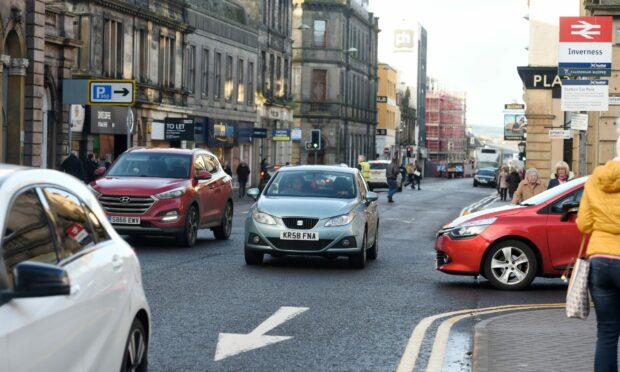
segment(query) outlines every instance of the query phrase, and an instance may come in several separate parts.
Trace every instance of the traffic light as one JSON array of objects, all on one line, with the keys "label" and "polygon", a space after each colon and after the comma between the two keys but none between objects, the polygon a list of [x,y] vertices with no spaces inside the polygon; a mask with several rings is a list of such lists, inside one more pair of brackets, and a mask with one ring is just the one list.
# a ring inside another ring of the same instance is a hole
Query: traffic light
[{"label": "traffic light", "polygon": [[313,150],[321,150],[321,130],[319,129],[313,129],[311,133],[311,145]]}]

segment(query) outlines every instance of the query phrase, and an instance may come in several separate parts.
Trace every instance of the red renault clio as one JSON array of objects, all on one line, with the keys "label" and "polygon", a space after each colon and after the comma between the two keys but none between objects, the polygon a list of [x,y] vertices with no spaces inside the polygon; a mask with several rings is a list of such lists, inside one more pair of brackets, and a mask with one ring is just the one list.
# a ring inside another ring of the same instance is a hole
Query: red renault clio
[{"label": "red renault clio", "polygon": [[226,239],[230,236],[233,212],[232,189],[232,178],[225,173],[216,157],[204,149],[137,148],[128,150],[119,157],[103,177],[92,182],[89,186],[95,194],[114,227],[119,233],[129,235],[175,235],[180,245],[191,247],[196,241],[198,228],[210,228],[217,239]]},{"label": "red renault clio", "polygon": [[436,269],[449,274],[464,275],[483,275],[494,287],[501,289],[514,290],[526,288],[537,277],[560,277],[565,269],[570,266],[577,255],[581,239],[581,235],[575,223],[577,211],[587,177],[582,177],[548,190],[516,205],[507,206],[481,211],[457,218],[437,232],[435,244],[436,254]]}]

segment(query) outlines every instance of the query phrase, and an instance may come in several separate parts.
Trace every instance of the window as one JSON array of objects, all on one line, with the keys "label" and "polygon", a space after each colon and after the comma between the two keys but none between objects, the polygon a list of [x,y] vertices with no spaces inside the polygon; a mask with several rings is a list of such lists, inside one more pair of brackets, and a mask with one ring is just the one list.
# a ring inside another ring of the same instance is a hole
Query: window
[{"label": "window", "polygon": [[581,199],[583,192],[584,188],[580,188],[561,199],[553,203],[551,206],[550,212],[553,214],[560,214],[564,213],[563,208],[564,204],[575,202],[579,203]]},{"label": "window", "polygon": [[266,68],[267,70],[266,52],[262,50],[261,55],[261,77],[262,89],[262,93],[266,93],[268,90],[268,83],[266,79]]},{"label": "window", "polygon": [[250,106],[254,104],[254,64],[253,62],[249,62],[248,67],[248,77],[247,82],[248,80],[247,95],[247,105]]},{"label": "window", "polygon": [[231,56],[227,56],[226,60],[225,83],[225,98],[226,102],[230,102],[232,101],[233,89],[234,82],[233,81],[233,57]]},{"label": "window", "polygon": [[103,45],[102,62],[103,62],[102,71],[104,76],[109,77],[122,78],[123,68],[122,58],[123,54],[123,27],[122,23],[112,20],[106,19],[104,25]]},{"label": "window", "polygon": [[53,239],[53,235],[49,221],[35,191],[32,189],[24,192],[15,198],[7,217],[6,224],[2,241],[4,262],[8,277],[8,287],[13,288],[12,274],[14,266],[21,262],[28,260],[45,263],[58,263],[58,258]]},{"label": "window", "polygon": [[214,157],[210,155],[206,155],[204,156],[205,160],[205,163],[207,171],[211,173],[215,173],[219,171],[219,169],[220,169],[218,160]]},{"label": "window", "polygon": [[312,70],[312,93],[311,100],[317,102],[322,102],[326,100],[326,80],[327,70]]},{"label": "window", "polygon": [[203,50],[202,63],[202,97],[208,99],[209,91],[209,69],[210,57],[208,48]]},{"label": "window", "polygon": [[141,82],[148,82],[149,70],[149,53],[148,30],[144,29],[139,29],[137,37],[137,42],[138,60],[136,64],[137,71],[136,78]]},{"label": "window", "polygon": [[276,96],[280,97],[283,95],[282,88],[283,90],[282,73],[282,61],[281,57],[278,56],[276,60],[276,90],[275,92]]},{"label": "window", "polygon": [[78,29],[76,30],[76,34],[82,42],[82,47],[77,49],[78,56],[76,60],[78,68],[82,70],[88,70],[90,67],[90,45],[91,47],[90,38],[90,16],[80,16],[79,18]]},{"label": "window", "polygon": [[238,66],[237,77],[238,82],[237,85],[237,103],[239,104],[243,104],[245,99],[245,93],[244,70],[244,62],[241,58],[240,60],[239,58],[237,68]]},{"label": "window", "polygon": [[283,85],[283,95],[288,97],[289,95],[289,87],[287,83],[288,82],[290,78],[289,74],[290,72],[289,67],[289,63],[288,59],[284,59],[284,66]]},{"label": "window", "polygon": [[273,91],[274,87],[275,69],[275,58],[273,54],[270,54],[269,65],[269,77],[268,92],[271,97],[275,91]]},{"label": "window", "polygon": [[60,234],[61,240],[61,250],[60,255],[61,259],[69,257],[85,249],[90,247],[95,243],[94,236],[81,203],[77,197],[65,191],[54,188],[46,188],[44,192],[51,210],[54,214],[56,222],[56,231]]},{"label": "window", "polygon": [[195,93],[195,81],[196,75],[195,71],[196,59],[196,50],[195,46],[190,46],[187,50],[186,59],[187,57],[186,64],[187,71],[186,74],[186,88],[189,93]]},{"label": "window", "polygon": [[110,239],[110,238],[107,232],[103,227],[100,221],[97,217],[88,207],[84,206],[89,220],[95,234],[97,242],[102,242]]},{"label": "window", "polygon": [[314,47],[323,48],[327,48],[326,35],[326,26],[327,20],[314,20],[314,28],[313,41]]},{"label": "window", "polygon": [[160,38],[159,68],[159,74],[160,84],[165,87],[174,87],[174,39],[170,37],[162,35]]},{"label": "window", "polygon": [[204,157],[200,155],[198,155],[195,157],[194,164],[194,169],[195,177],[197,177],[200,171],[205,171],[207,170],[207,166],[206,168]]},{"label": "window", "polygon": [[214,99],[218,101],[221,95],[221,53],[216,53],[215,56],[214,75],[215,73],[214,86]]}]

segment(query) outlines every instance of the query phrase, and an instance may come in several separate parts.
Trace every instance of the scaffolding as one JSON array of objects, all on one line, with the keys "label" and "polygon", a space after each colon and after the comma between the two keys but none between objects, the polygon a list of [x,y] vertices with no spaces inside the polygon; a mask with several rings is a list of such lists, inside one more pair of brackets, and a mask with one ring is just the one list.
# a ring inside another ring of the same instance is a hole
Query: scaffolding
[{"label": "scaffolding", "polygon": [[426,101],[426,135],[429,160],[436,162],[463,162],[466,158],[466,146],[467,142],[466,131],[466,93],[446,90],[431,90],[427,92]]}]

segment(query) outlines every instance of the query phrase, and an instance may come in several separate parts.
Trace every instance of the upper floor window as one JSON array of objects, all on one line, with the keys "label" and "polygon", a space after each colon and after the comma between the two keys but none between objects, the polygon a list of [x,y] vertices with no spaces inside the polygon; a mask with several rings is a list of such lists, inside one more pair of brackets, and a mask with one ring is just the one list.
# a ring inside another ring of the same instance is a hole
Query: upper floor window
[{"label": "upper floor window", "polygon": [[246,93],[247,99],[246,104],[251,107],[254,103],[254,63],[249,61],[248,65],[247,90],[247,95]]},{"label": "upper floor window", "polygon": [[160,84],[166,87],[174,87],[174,53],[175,39],[168,36],[162,35],[160,38],[159,68],[160,75],[159,76],[160,80]]},{"label": "upper floor window", "polygon": [[208,98],[209,92],[209,70],[210,56],[208,48],[203,50],[202,63],[202,97],[204,98]]},{"label": "upper floor window", "polygon": [[221,94],[221,57],[222,57],[221,53],[215,53],[214,70],[215,79],[214,80],[214,99],[217,100],[220,98]]},{"label": "upper floor window", "polygon": [[327,21],[325,20],[314,20],[314,26],[313,41],[314,47],[323,48],[327,47],[326,31],[326,27]]},{"label": "upper floor window", "polygon": [[103,62],[102,71],[104,76],[109,77],[122,78],[123,76],[123,40],[123,24],[117,21],[106,19],[104,25],[103,45],[102,62]]},{"label": "upper floor window", "polygon": [[77,49],[76,68],[84,70],[88,70],[90,67],[90,50],[91,44],[90,40],[91,36],[90,27],[91,24],[89,16],[80,16],[74,24],[75,30],[75,34],[78,35],[79,40],[83,43],[81,47]]},{"label": "upper floor window", "polygon": [[238,79],[237,86],[237,103],[239,104],[243,104],[245,99],[245,95],[244,70],[244,61],[241,59],[238,60],[237,71],[237,81]]},{"label": "upper floor window", "polygon": [[312,101],[317,102],[322,102],[326,100],[326,84],[327,70],[312,70],[312,88],[311,97]]},{"label": "upper floor window", "polygon": [[195,71],[196,59],[196,50],[195,46],[188,46],[186,54],[186,83],[185,85],[188,92],[194,93],[195,89],[195,83],[196,75]]},{"label": "upper floor window", "polygon": [[232,100],[234,82],[233,81],[233,57],[231,56],[227,56],[226,62],[225,91],[225,98],[226,102],[231,102]]},{"label": "upper floor window", "polygon": [[278,56],[276,60],[276,78],[275,95],[279,97],[283,96],[283,91],[282,70],[282,61],[281,57]]},{"label": "upper floor window", "polygon": [[148,30],[144,29],[137,30],[136,43],[137,59],[134,64],[136,69],[135,77],[141,82],[147,82],[149,74],[149,52],[150,52],[148,36]]}]

